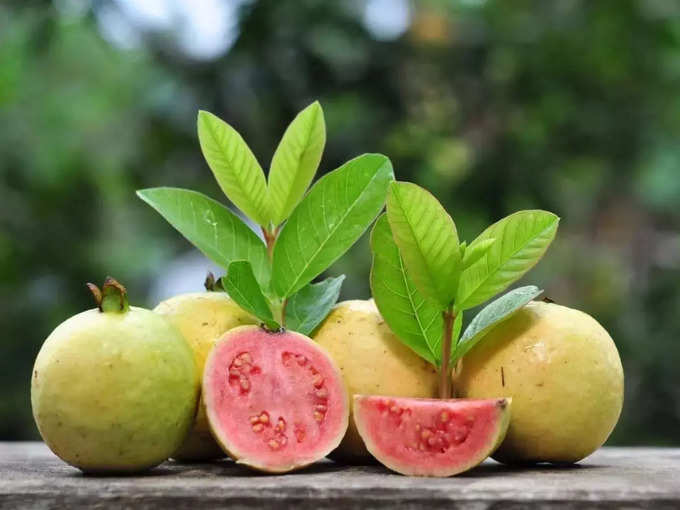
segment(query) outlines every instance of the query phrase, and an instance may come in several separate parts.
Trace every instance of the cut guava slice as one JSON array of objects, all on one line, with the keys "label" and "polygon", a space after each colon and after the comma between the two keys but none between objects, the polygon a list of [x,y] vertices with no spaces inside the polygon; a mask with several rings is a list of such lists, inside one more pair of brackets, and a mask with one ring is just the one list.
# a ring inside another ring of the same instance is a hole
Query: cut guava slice
[{"label": "cut guava slice", "polygon": [[477,400],[457,399],[448,400],[355,395],[353,412],[358,431],[371,454],[384,465],[394,471],[405,475],[443,477],[451,476],[473,468],[489,456],[503,440],[509,424],[511,398]]},{"label": "cut guava slice", "polygon": [[206,363],[203,380],[203,394],[209,423],[215,438],[225,451],[238,462],[259,470],[270,472],[284,472],[304,467],[324,457],[339,445],[347,429],[349,410],[349,399],[340,371],[327,353],[307,337],[298,333],[286,331],[273,333],[256,326],[242,326],[229,331],[217,341]]}]

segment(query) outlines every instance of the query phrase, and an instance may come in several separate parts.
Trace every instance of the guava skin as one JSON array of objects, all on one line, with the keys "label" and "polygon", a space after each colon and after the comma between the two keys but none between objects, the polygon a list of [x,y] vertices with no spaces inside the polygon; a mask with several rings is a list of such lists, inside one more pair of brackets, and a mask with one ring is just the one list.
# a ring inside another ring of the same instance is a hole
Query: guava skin
[{"label": "guava skin", "polygon": [[532,302],[515,315],[495,328],[463,358],[462,369],[454,377],[454,387],[458,396],[468,398],[513,397],[512,419],[506,438],[494,455],[495,460],[505,463],[575,463],[591,454],[606,441],[616,424],[622,409],[624,387],[621,361],[613,340],[597,321],[585,313],[552,303]]},{"label": "guava skin", "polygon": [[189,431],[195,415],[198,400],[199,380],[191,350],[178,331],[163,318],[149,310],[131,307],[124,313],[102,313],[99,309],[88,310],[70,318],[57,327],[45,341],[36,359],[32,375],[31,399],[34,418],[42,437],[53,452],[63,460],[85,472],[98,473],[129,473],[142,471],[164,462],[181,445]]},{"label": "guava skin", "polygon": [[[401,342],[389,328],[380,314],[373,300],[352,300],[338,303],[313,335],[313,339],[328,352],[341,370],[351,399],[357,394],[405,397],[434,398],[437,393],[438,384],[436,370]],[[350,409],[349,427],[341,445],[329,456],[343,462],[360,464],[374,461],[359,434],[353,416],[353,409]]]},{"label": "guava skin", "polygon": [[[257,319],[244,311],[224,292],[199,292],[179,295],[161,302],[153,311],[163,316],[180,331],[192,349],[198,371],[199,379],[202,378],[205,362],[216,340],[226,332],[235,327],[243,325],[257,324]],[[206,414],[204,402],[201,398],[193,427],[180,449],[171,456],[175,459],[190,462],[209,460],[224,457],[224,453],[212,436]]]}]

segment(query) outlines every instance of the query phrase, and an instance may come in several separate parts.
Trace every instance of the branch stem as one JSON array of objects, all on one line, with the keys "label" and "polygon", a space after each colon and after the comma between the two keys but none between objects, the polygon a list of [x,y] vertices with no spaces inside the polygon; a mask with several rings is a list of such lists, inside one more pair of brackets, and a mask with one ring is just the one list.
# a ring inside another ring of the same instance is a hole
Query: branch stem
[{"label": "branch stem", "polygon": [[451,304],[442,314],[444,321],[444,328],[442,340],[442,361],[440,370],[439,393],[439,398],[444,399],[449,399],[452,397],[451,386],[451,375],[450,364],[453,330],[453,326],[455,321],[456,315],[453,311],[453,307]]}]

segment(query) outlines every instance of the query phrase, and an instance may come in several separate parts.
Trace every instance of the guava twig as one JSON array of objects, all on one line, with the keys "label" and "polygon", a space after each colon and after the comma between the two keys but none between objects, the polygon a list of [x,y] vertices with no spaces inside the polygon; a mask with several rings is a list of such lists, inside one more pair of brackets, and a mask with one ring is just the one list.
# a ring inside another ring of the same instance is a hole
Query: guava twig
[{"label": "guava twig", "polygon": [[278,228],[273,232],[269,232],[269,230],[264,227],[261,227],[266,245],[267,247],[267,251],[270,262],[273,257],[273,249],[274,245],[278,232]]},{"label": "guava twig", "polygon": [[453,306],[449,305],[447,309],[442,312],[444,323],[444,328],[442,340],[442,358],[440,371],[439,396],[442,400],[451,398],[451,378],[450,363],[453,327],[455,321],[456,315],[453,311]]}]

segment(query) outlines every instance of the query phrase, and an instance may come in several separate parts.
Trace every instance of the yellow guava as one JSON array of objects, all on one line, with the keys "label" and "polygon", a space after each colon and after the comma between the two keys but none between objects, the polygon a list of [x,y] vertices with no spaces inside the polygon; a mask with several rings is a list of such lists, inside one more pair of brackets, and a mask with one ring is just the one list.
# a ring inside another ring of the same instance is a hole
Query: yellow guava
[{"label": "yellow guava", "polygon": [[[202,377],[205,362],[216,340],[229,330],[240,325],[256,324],[257,320],[243,310],[223,292],[198,292],[179,295],[162,302],[153,311],[163,316],[180,331],[191,347],[200,377]],[[225,454],[212,437],[205,410],[203,399],[201,398],[195,421],[192,430],[179,450],[173,454],[173,458],[185,461],[199,461],[223,457]]]},{"label": "yellow guava", "polygon": [[513,397],[512,419],[505,440],[493,456],[503,463],[532,463],[536,462],[573,463],[585,458],[604,443],[617,423],[623,404],[623,369],[615,344],[605,329],[590,316],[580,311],[551,303],[531,302],[511,318],[497,326],[464,357],[461,368],[454,376],[454,386],[457,396],[468,398]]},{"label": "yellow guava", "polygon": [[[200,382],[190,348],[177,330],[163,318],[149,310],[128,306],[123,294],[108,297],[120,303],[119,309],[105,307],[106,297],[100,307],[77,314],[59,325],[44,342],[35,362],[32,375],[31,398],[34,418],[42,437],[54,453],[66,462],[86,472],[136,472],[152,467],[164,461],[181,445],[190,429],[196,411]],[[108,279],[103,289],[107,292]]]},{"label": "yellow guava", "polygon": [[[437,392],[437,375],[434,367],[403,344],[388,327],[372,300],[351,300],[337,304],[312,337],[318,344],[325,348],[341,370],[351,399],[356,394],[378,395],[398,397],[435,397]],[[331,456],[336,459],[354,463],[371,461],[372,457],[358,433],[354,419],[350,414],[349,426],[343,441]]]}]

